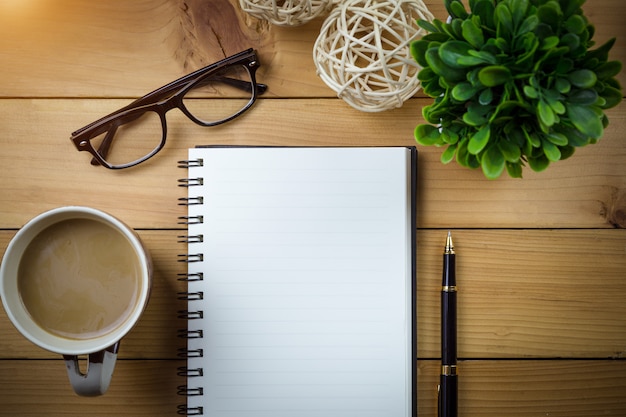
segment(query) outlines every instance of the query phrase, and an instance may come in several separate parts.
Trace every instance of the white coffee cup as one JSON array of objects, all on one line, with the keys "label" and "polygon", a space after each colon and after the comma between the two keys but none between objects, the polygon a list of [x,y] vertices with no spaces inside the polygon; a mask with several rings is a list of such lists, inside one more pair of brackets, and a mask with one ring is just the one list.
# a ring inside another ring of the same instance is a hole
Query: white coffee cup
[{"label": "white coffee cup", "polygon": [[[107,213],[89,207],[69,206],[50,210],[35,217],[18,231],[7,247],[0,269],[0,296],[7,315],[17,330],[29,340],[44,349],[63,355],[72,387],[77,394],[83,396],[95,396],[105,393],[110,383],[120,341],[133,327],[141,316],[148,302],[152,283],[152,264],[150,256],[134,230]],[[88,365],[84,373],[79,370],[78,361],[79,355],[88,355]],[[119,305],[119,310],[107,311]]]}]

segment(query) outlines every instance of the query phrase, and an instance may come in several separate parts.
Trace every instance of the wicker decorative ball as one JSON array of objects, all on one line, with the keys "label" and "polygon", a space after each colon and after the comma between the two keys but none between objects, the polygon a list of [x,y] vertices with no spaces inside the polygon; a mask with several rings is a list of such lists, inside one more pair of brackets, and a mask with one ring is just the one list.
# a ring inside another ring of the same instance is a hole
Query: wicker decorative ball
[{"label": "wicker decorative ball", "polygon": [[377,112],[399,107],[419,90],[420,86],[417,76],[419,68],[410,53],[409,43],[427,33],[416,24],[417,19],[432,21],[434,17],[421,0],[347,0],[338,4],[331,12],[325,21],[314,45],[313,56],[318,75],[339,97],[358,110],[369,112]]},{"label": "wicker decorative ball", "polygon": [[243,11],[254,17],[268,21],[273,24],[280,26],[298,26],[304,24],[328,11],[333,4],[333,0],[238,0]]}]

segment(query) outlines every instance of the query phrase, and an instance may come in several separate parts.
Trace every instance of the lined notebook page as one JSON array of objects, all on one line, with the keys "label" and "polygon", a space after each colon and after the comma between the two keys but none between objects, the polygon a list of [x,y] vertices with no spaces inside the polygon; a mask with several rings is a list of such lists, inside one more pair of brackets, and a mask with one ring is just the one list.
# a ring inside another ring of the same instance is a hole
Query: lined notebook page
[{"label": "lined notebook page", "polygon": [[189,159],[203,159],[203,167],[189,168],[189,178],[203,178],[203,186],[189,187],[189,197],[203,196],[204,205],[189,206],[189,216],[203,215],[203,223],[189,226],[189,235],[203,235],[203,242],[189,244],[189,253],[203,253],[203,262],[189,263],[189,273],[203,272],[203,281],[189,282],[189,291],[203,291],[203,301],[189,301],[189,310],[203,310],[203,320],[189,320],[189,330],[203,330],[203,339],[188,339],[188,349],[203,349],[203,358],[188,358],[188,368],[203,368],[203,376],[188,377],[188,387],[203,387],[203,395],[188,397],[188,407],[202,407],[206,417],[409,417],[412,409],[412,325],[411,196],[410,192],[411,158],[408,148],[198,148],[189,150]]}]

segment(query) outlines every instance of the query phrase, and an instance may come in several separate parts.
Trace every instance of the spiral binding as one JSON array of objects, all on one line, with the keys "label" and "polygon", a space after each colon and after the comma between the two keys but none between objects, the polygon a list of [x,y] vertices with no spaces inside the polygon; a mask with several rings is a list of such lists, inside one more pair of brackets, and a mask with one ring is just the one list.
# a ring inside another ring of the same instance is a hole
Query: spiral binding
[{"label": "spiral binding", "polygon": [[191,263],[199,262],[203,262],[204,258],[203,254],[201,253],[197,253],[195,254],[179,254],[178,257],[179,257],[178,262]]},{"label": "spiral binding", "polygon": [[177,414],[182,415],[191,416],[204,415],[203,411],[203,407],[188,407],[185,405],[178,405],[178,409]]},{"label": "spiral binding", "polygon": [[178,238],[178,243],[202,243],[204,240],[204,236],[201,234],[197,235],[179,235]]},{"label": "spiral binding", "polygon": [[179,203],[177,204],[180,205],[185,206],[200,205],[204,204],[204,200],[202,196],[198,196],[196,197],[182,197],[178,199]]},{"label": "spiral binding", "polygon": [[202,215],[198,215],[196,216],[179,216],[178,220],[179,218],[178,224],[190,225],[191,224],[201,224],[205,221],[204,220]]},{"label": "spiral binding", "polygon": [[181,310],[179,311],[178,312],[178,318],[186,320],[204,319],[204,315],[202,310],[198,311]]},{"label": "spiral binding", "polygon": [[203,368],[197,368],[179,367],[178,370],[178,376],[189,377],[199,377],[203,376]]},{"label": "spiral binding", "polygon": [[203,178],[183,178],[185,179],[180,179],[178,180],[179,184],[177,184],[181,187],[185,187],[202,186],[204,181]]},{"label": "spiral binding", "polygon": [[200,358],[204,357],[204,352],[202,348],[194,349],[189,349],[185,347],[186,348],[179,348],[178,351],[177,355],[178,357],[183,359],[196,358]]},{"label": "spiral binding", "polygon": [[[177,386],[177,394],[184,397],[201,396],[205,393],[202,387],[189,386],[185,384]],[[198,416],[204,415],[203,406],[192,407],[186,404],[179,404],[177,408],[177,415]],[[204,293],[200,291],[185,291],[177,293],[177,298],[188,303],[204,300]],[[202,320],[205,313],[201,310],[188,309],[190,310],[179,310],[177,314],[179,319],[187,321],[192,320]],[[204,254],[194,251],[178,255],[178,262],[190,264],[204,261]],[[205,237],[201,234],[185,234],[178,236],[178,243],[186,243],[189,247],[203,242]],[[194,358],[201,358],[205,355],[202,348],[191,349],[187,347],[178,349],[178,356],[185,359]],[[177,376],[186,378],[203,377],[203,368],[197,368],[179,367]],[[187,339],[200,339],[204,337],[202,329],[178,329],[178,338]],[[178,224],[187,226],[192,225],[203,224],[204,220],[203,215],[188,215],[178,217]],[[187,272],[176,275],[179,282],[195,282],[205,280],[202,272]],[[178,199],[178,205],[183,206],[199,206],[204,204],[204,198],[200,196],[187,196]],[[204,185],[204,179],[200,177],[178,179],[178,186],[187,188]],[[200,167],[204,166],[204,162],[201,158],[178,161],[178,167],[184,169]]]},{"label": "spiral binding", "polygon": [[191,273],[187,272],[185,273],[179,273],[177,279],[180,281],[190,282],[199,281],[203,281],[204,277],[203,273],[201,272]]},{"label": "spiral binding", "polygon": [[178,298],[179,300],[188,301],[199,301],[204,299],[204,294],[201,290],[197,292],[178,292]]},{"label": "spiral binding", "polygon": [[200,159],[190,160],[184,160],[178,161],[178,168],[189,169],[187,168],[196,167],[200,167],[204,166],[203,161],[203,159],[199,158]]}]

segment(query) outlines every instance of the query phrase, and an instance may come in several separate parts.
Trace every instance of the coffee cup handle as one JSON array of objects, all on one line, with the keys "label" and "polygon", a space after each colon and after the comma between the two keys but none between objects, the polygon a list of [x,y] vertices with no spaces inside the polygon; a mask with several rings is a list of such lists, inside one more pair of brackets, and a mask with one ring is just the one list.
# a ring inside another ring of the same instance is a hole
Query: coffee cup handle
[{"label": "coffee cup handle", "polygon": [[98,396],[104,394],[107,390],[109,386],[117,357],[120,341],[101,351],[93,353],[88,355],[87,365],[85,373],[80,371],[78,355],[63,355],[67,370],[70,382],[76,394],[89,397]]}]

